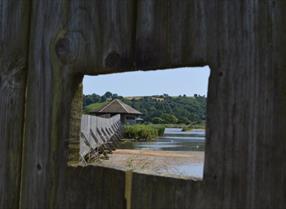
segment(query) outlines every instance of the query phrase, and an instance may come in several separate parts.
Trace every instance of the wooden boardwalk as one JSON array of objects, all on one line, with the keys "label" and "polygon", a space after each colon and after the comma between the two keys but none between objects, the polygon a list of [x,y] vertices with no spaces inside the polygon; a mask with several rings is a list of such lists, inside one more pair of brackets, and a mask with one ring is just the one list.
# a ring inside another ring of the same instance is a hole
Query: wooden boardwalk
[{"label": "wooden boardwalk", "polygon": [[101,155],[105,155],[106,152],[111,153],[115,148],[119,141],[122,136],[122,127],[120,119],[120,115],[119,114],[109,118],[105,118],[94,116],[87,115],[83,115],[81,121],[80,145],[80,157],[83,162],[86,162],[92,160],[98,159]]}]

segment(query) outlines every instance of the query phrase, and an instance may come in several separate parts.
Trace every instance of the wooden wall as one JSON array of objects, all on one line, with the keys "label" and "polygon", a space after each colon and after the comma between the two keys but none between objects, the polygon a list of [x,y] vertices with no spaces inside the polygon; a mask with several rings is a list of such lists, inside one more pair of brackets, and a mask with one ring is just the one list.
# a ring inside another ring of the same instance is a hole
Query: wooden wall
[{"label": "wooden wall", "polygon": [[143,175],[134,173],[131,202],[133,208],[286,208],[285,182],[286,164],[284,157],[286,149],[286,108],[285,38],[286,4],[284,0],[107,0],[53,0],[49,1],[15,0],[0,0],[0,181],[0,208],[44,209],[49,208],[99,208],[114,209],[127,208],[124,197],[125,185],[125,173],[117,170],[91,167],[85,168],[67,168],[68,146],[72,131],[80,126],[70,120],[75,96],[81,85],[82,77],[85,73],[94,75],[113,72],[208,65],[212,68],[209,82],[206,155],[204,178],[203,182],[188,181]]},{"label": "wooden wall", "polygon": [[21,168],[21,163],[23,139],[24,114],[25,106],[26,80],[28,68],[28,52],[29,36],[30,6],[21,1],[0,0],[0,208],[17,208],[19,203],[20,194]]}]

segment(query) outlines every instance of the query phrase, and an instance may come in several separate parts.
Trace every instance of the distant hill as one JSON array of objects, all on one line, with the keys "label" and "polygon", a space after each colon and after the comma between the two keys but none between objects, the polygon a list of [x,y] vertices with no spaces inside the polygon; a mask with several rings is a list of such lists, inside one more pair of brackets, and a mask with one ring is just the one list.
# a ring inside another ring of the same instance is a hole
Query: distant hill
[{"label": "distant hill", "polygon": [[138,110],[144,114],[142,117],[146,122],[158,123],[162,124],[166,123],[171,124],[181,123],[188,124],[199,123],[203,122],[206,118],[206,96],[195,95],[192,97],[185,96],[181,96],[171,97],[166,94],[162,95],[149,96],[139,97],[141,96],[128,97],[124,97],[114,94],[110,92],[106,92],[105,94],[101,96],[96,94],[89,95],[85,95],[83,103],[84,107],[84,112],[88,113],[93,110],[99,109],[112,99],[121,99],[122,101]]},{"label": "distant hill", "polygon": [[84,112],[87,113],[91,112],[92,111],[100,109],[102,107],[108,103],[110,101],[107,101],[103,102],[98,102],[90,104],[84,107]]}]

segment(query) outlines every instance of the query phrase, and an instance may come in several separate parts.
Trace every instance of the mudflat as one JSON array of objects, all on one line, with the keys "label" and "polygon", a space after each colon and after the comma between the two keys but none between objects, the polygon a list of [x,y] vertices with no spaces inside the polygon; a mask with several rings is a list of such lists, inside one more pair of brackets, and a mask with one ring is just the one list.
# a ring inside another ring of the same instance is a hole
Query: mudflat
[{"label": "mudflat", "polygon": [[135,172],[156,175],[185,178],[201,178],[204,159],[204,152],[184,151],[162,151],[144,150],[140,150],[118,149],[109,155],[109,160],[102,160],[92,163],[92,165],[102,166],[107,167],[111,167],[116,169],[125,170],[131,170]]}]

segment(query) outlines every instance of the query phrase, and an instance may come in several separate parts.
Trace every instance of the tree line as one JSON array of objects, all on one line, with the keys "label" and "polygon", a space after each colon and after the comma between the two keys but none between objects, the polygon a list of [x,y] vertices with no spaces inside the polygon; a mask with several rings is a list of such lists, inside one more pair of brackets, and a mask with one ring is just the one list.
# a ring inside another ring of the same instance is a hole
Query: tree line
[{"label": "tree line", "polygon": [[188,124],[201,123],[205,121],[206,117],[206,97],[196,94],[193,96],[180,95],[176,97],[170,96],[166,94],[153,96],[135,97],[124,97],[114,94],[110,92],[106,92],[105,94],[101,96],[96,94],[84,95],[83,102],[84,109],[90,111],[93,105],[98,107],[99,103],[106,104],[107,101],[114,99],[119,99],[125,103],[131,106],[139,111],[143,113],[142,117],[146,123],[147,122],[158,124]]}]

